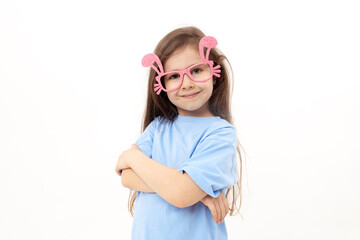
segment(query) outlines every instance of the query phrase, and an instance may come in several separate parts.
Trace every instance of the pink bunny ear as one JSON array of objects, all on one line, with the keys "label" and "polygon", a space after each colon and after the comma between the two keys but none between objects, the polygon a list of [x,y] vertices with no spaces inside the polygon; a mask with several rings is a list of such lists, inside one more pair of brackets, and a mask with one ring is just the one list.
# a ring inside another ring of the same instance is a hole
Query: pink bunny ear
[{"label": "pink bunny ear", "polygon": [[156,59],[156,55],[152,54],[154,53],[150,53],[148,54],[147,54],[143,57],[142,62],[143,67],[150,67],[155,60]]},{"label": "pink bunny ear", "polygon": [[[216,39],[214,37],[210,36],[206,36],[202,38],[199,43],[199,49],[200,55],[202,59],[208,61],[209,59],[209,55],[211,48],[212,48],[216,47],[218,43]],[[205,46],[207,48],[206,57],[205,59],[204,55],[204,50]]]},{"label": "pink bunny ear", "polygon": [[216,47],[218,43],[216,39],[214,37],[210,36],[207,36],[203,37],[200,41],[200,45],[204,46],[208,48],[212,48]]},{"label": "pink bunny ear", "polygon": [[[161,62],[157,55],[153,54],[154,53],[149,53],[144,56],[142,60],[142,65],[145,67],[151,67],[157,72],[158,76],[156,78],[156,82],[158,82],[154,84],[154,91],[159,95],[162,90],[164,90],[161,84],[160,75],[161,77],[164,73],[163,67]],[[159,68],[155,67],[154,62],[156,63]],[[159,70],[160,68],[160,72]]]},{"label": "pink bunny ear", "polygon": [[[161,62],[158,57],[154,54],[153,53],[149,53],[144,56],[142,60],[142,65],[145,67],[151,67],[159,74],[164,72],[163,69]],[[154,66],[154,63],[155,61],[160,69],[160,73],[159,70]]]}]

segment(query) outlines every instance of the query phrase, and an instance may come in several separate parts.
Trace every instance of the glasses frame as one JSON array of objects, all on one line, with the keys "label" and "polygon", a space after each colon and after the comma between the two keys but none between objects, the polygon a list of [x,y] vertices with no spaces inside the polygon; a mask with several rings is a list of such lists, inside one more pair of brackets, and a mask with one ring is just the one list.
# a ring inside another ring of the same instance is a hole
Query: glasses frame
[{"label": "glasses frame", "polygon": [[[212,61],[208,61],[206,62],[202,61],[202,62],[194,64],[185,69],[181,70],[172,71],[163,73],[160,73],[157,77],[156,75],[156,80],[159,84],[160,83],[162,91],[166,92],[170,92],[175,91],[181,87],[183,83],[185,73],[193,82],[205,82],[213,78],[215,71],[214,66],[213,68],[214,62]],[[210,69],[210,77],[204,80],[195,80],[192,75],[190,71],[193,68],[200,65],[202,65],[205,64],[209,65]],[[174,73],[179,74],[180,76],[180,81],[178,86],[174,88],[170,89],[166,89],[161,80],[162,77],[168,74],[172,74]]]}]

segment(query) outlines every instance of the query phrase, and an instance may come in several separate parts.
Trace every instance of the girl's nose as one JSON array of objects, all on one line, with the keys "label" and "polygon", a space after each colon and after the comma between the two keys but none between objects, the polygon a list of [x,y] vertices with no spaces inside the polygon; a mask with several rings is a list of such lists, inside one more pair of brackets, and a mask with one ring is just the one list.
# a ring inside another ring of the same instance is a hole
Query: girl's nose
[{"label": "girl's nose", "polygon": [[182,85],[181,88],[184,89],[190,88],[194,88],[195,84],[194,86],[194,83],[187,74],[184,74],[183,79]]}]

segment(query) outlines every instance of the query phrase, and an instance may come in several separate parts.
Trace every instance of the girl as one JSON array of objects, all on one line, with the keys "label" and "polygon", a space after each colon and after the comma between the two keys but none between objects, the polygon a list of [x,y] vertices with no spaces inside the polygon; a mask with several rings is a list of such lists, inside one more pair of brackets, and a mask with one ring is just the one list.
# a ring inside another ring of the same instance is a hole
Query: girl
[{"label": "girl", "polygon": [[[132,239],[197,239],[227,239],[226,225],[223,221],[229,209],[228,198],[232,201],[230,216],[235,212],[237,196],[236,189],[241,194],[241,160],[235,128],[231,124],[230,97],[230,65],[226,65],[227,59],[216,47],[217,43],[215,38],[206,36],[196,27],[187,27],[174,30],[165,36],[156,47],[154,54],[145,55],[142,62],[143,66],[152,68],[149,76],[147,102],[143,124],[143,132],[134,145],[119,156],[115,171],[122,177],[122,185],[135,191],[129,199],[129,208],[133,218]],[[238,151],[240,162],[240,178],[238,177],[235,158]],[[136,199],[135,214],[132,213]],[[231,187],[232,194],[228,194]]]}]

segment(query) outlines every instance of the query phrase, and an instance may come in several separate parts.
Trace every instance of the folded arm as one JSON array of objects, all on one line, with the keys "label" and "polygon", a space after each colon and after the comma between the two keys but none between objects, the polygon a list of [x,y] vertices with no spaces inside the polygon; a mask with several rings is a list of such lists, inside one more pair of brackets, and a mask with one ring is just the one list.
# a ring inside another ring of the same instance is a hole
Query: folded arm
[{"label": "folded arm", "polygon": [[122,153],[119,158],[118,162],[117,169],[122,169],[131,168],[136,175],[135,175],[129,170],[123,170],[123,174],[129,171],[128,176],[122,179],[124,185],[128,187],[133,186],[135,190],[140,187],[147,190],[151,190],[159,195],[169,203],[177,207],[182,208],[190,206],[198,202],[207,195],[190,177],[187,173],[183,174],[176,169],[165,166],[153,160],[139,150],[134,148],[132,148]]},{"label": "folded arm", "polygon": [[[200,201],[209,208],[213,216],[213,220],[218,224],[223,221],[227,214],[229,210],[229,206],[226,198],[221,192],[217,198],[214,198],[202,191],[192,180],[187,174],[183,174],[179,173],[184,177],[179,181],[185,180],[185,184],[186,184],[191,188],[186,191],[181,192],[184,186],[177,188],[170,183],[170,187],[173,189],[177,189],[175,195],[172,197],[167,195],[167,193],[162,193],[165,194],[164,199],[174,206],[181,207],[186,207]],[[155,192],[146,182],[132,169],[128,166],[130,168],[120,168],[117,166],[115,171],[119,174],[119,169],[122,169],[121,179],[123,186],[134,190],[151,193]],[[168,168],[160,164],[161,165],[160,170],[165,172],[166,174],[175,175],[174,172],[175,170],[178,174],[177,169],[172,168]],[[156,167],[150,177],[159,174],[154,174],[156,171]],[[133,149],[139,150],[136,145],[133,145]],[[168,184],[164,184],[164,190],[168,187]],[[149,165],[153,165],[150,160]],[[161,184],[158,188],[163,188]],[[149,159],[145,158],[145,162]]]},{"label": "folded arm", "polygon": [[139,176],[147,185],[163,198],[171,204],[177,207],[182,208],[190,206],[196,203],[200,200],[207,195],[187,174],[183,174],[179,172],[175,169],[167,167],[147,157],[146,155],[139,151],[139,157],[133,161],[130,161],[129,165]]},{"label": "folded arm", "polygon": [[138,191],[146,192],[150,193],[154,193],[154,192],[139,176],[135,173],[133,169],[129,168],[127,169],[123,169],[121,176],[121,181],[123,186],[130,189]]}]

